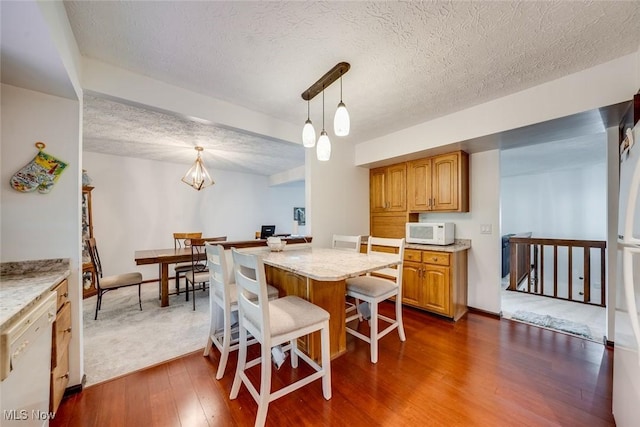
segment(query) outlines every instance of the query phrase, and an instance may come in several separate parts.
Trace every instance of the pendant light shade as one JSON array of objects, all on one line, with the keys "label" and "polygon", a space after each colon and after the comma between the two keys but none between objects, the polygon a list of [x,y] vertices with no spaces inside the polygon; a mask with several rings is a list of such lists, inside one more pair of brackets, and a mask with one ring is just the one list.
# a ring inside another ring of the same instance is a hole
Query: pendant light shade
[{"label": "pendant light shade", "polygon": [[340,101],[337,108],[334,118],[334,132],[336,136],[348,136],[350,129],[350,119],[348,111],[345,105],[342,100],[342,77],[340,77]]},{"label": "pendant light shade", "polygon": [[316,140],[316,135],[315,130],[311,121],[309,117],[309,99],[308,102],[308,117],[303,128],[302,135],[303,146],[309,148],[315,146]]},{"label": "pendant light shade", "polygon": [[330,160],[331,152],[331,146],[329,138],[325,130],[323,130],[318,141],[316,151],[318,161],[326,161]]},{"label": "pendant light shade", "polygon": [[203,150],[203,148],[197,145],[194,149],[198,152],[197,157],[193,165],[186,173],[182,178],[182,181],[189,185],[198,191],[206,187],[214,184],[214,182],[207,171],[201,158],[200,154]]}]

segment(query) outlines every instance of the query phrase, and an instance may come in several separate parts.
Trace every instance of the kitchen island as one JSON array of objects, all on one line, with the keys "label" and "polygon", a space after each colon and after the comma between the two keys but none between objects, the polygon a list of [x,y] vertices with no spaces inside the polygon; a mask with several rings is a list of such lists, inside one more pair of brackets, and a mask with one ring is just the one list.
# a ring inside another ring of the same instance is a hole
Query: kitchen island
[{"label": "kitchen island", "polygon": [[[334,249],[314,248],[296,249],[294,245],[287,245],[283,252],[271,252],[265,248],[242,249],[243,252],[257,253],[261,256],[265,265],[267,282],[280,290],[280,296],[289,295],[298,296],[319,306],[329,312],[331,357],[334,358],[346,353],[345,297],[346,289],[346,279],[399,264],[398,260],[392,254],[378,253],[370,255]],[[320,333],[314,333],[298,340],[299,347],[315,360],[320,360]]]}]

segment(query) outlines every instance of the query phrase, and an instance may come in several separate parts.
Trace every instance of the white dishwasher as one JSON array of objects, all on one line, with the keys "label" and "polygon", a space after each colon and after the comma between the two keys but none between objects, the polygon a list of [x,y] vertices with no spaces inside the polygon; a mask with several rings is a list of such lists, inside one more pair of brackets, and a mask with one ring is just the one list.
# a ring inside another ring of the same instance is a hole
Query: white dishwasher
[{"label": "white dishwasher", "polygon": [[0,336],[0,377],[2,381],[0,385],[0,405],[2,412],[0,416],[0,423],[3,427],[16,426],[28,427],[35,426],[48,426],[50,417],[49,410],[52,331],[52,325],[56,317],[56,293],[51,291],[42,301],[10,325]]}]

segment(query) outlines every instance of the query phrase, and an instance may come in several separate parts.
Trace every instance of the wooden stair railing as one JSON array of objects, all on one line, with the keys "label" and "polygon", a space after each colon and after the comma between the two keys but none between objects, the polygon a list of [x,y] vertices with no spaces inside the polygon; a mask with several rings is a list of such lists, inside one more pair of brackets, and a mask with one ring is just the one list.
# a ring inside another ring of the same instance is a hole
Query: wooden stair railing
[{"label": "wooden stair railing", "polygon": [[[510,248],[510,282],[507,290],[524,292],[543,296],[605,307],[606,303],[605,297],[606,292],[605,257],[606,241],[555,239],[551,239],[511,236],[509,240]],[[573,248],[583,248],[582,254],[583,258],[583,285],[582,300],[577,296],[573,295],[573,281],[572,274],[574,261]],[[591,249],[600,249],[600,294],[599,302],[592,301],[591,277]],[[559,256],[558,247],[567,247],[567,291],[566,296],[559,295],[558,288],[558,270]],[[544,277],[545,269],[544,259],[545,247],[553,247],[553,294],[546,293]],[[523,287],[519,286],[525,278],[527,284]]]}]

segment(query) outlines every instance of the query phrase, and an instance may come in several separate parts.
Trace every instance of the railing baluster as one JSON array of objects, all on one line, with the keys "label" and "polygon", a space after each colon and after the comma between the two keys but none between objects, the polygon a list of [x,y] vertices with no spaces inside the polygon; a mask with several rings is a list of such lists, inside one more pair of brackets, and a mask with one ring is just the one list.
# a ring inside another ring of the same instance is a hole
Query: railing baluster
[{"label": "railing baluster", "polygon": [[517,285],[518,269],[517,271],[518,264],[516,256],[517,252],[516,247],[519,245],[516,243],[510,243],[510,281],[509,285],[508,290],[517,291]]},{"label": "railing baluster", "polygon": [[590,248],[585,245],[584,252],[584,287],[583,291],[584,295],[584,302],[591,302],[590,277]]},{"label": "railing baluster", "polygon": [[603,247],[601,250],[601,261],[600,265],[601,275],[600,280],[601,278],[601,297],[600,304],[603,308],[604,307],[606,306],[605,297],[605,279],[606,281],[605,274],[605,250]]},{"label": "railing baluster", "polygon": [[538,245],[533,245],[533,273],[534,289],[534,293],[538,294],[539,293],[538,280]]},{"label": "railing baluster", "polygon": [[570,244],[568,247],[568,298],[569,300],[573,300],[572,295],[572,261],[573,248]]},{"label": "railing baluster", "polygon": [[525,248],[526,248],[525,257],[525,263],[527,270],[526,278],[527,277],[528,292],[531,293],[531,252],[530,254],[531,249],[530,245],[526,243]]},{"label": "railing baluster", "polygon": [[544,250],[545,246],[541,244],[540,257],[540,279],[542,291],[541,294],[544,294]]},{"label": "railing baluster", "polygon": [[553,260],[554,278],[554,295],[557,294],[557,290],[558,274],[557,275],[558,269],[558,247],[556,243],[554,243],[553,246],[553,252],[554,256]]}]

